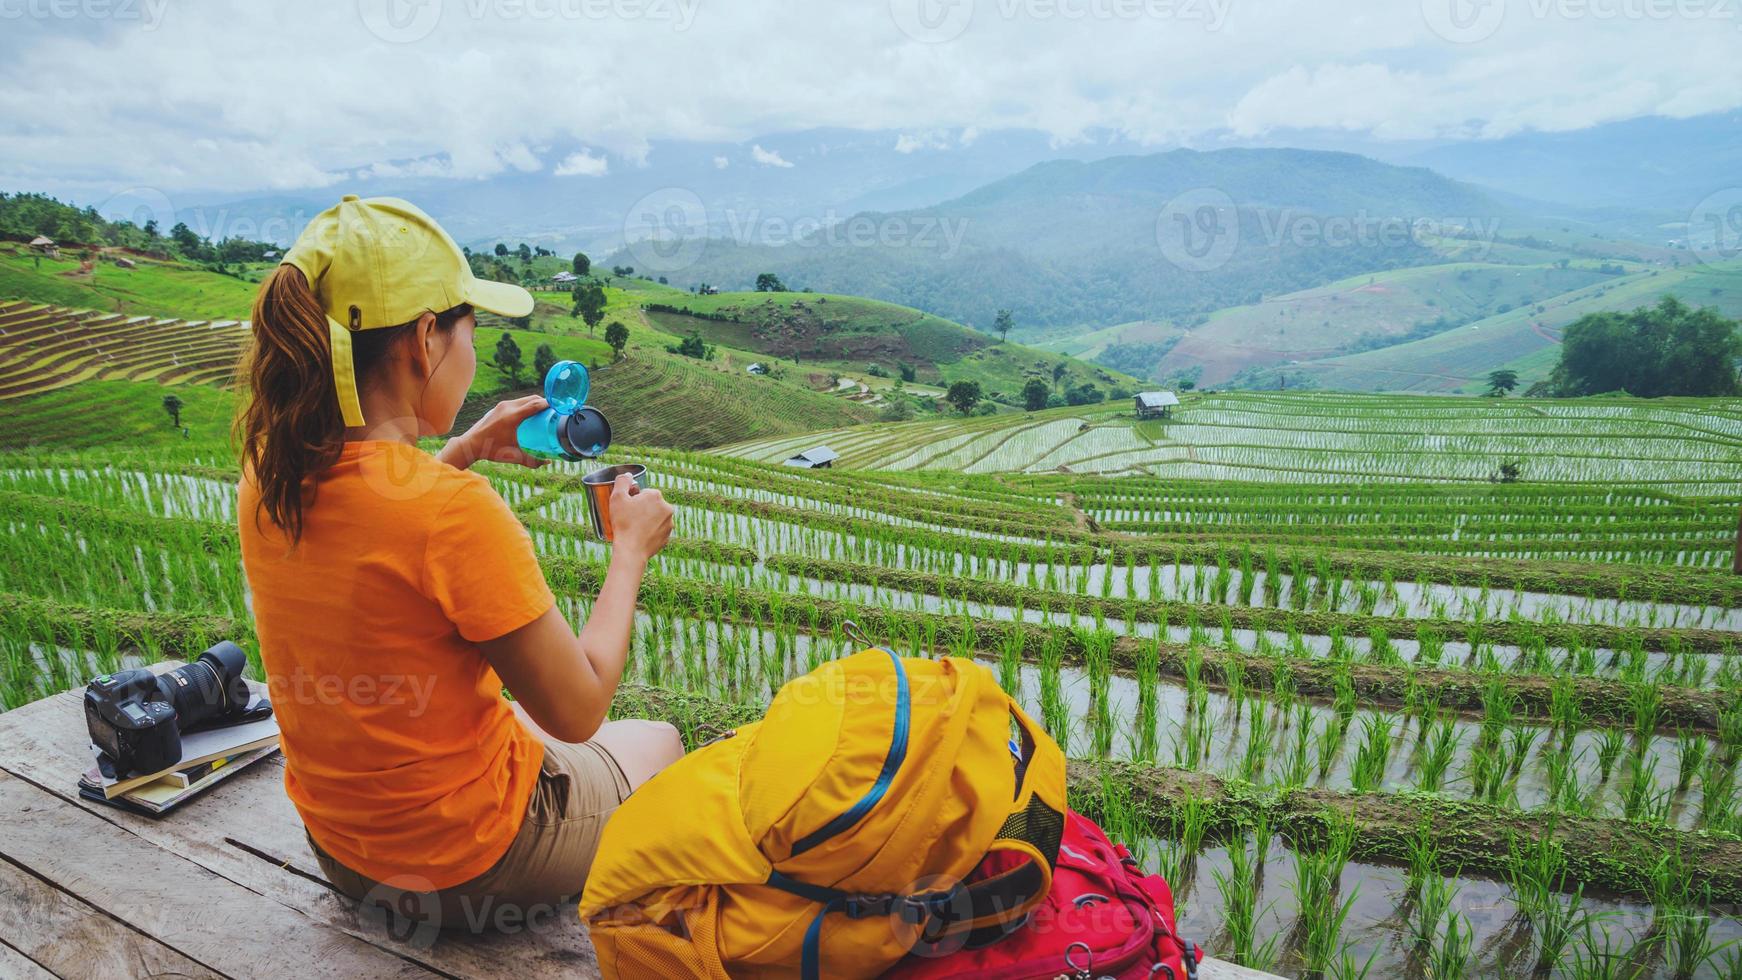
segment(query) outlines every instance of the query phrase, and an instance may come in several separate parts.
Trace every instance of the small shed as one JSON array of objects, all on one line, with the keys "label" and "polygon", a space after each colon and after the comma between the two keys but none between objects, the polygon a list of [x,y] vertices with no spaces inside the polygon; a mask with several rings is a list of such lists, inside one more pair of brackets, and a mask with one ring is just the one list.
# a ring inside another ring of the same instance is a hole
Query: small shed
[{"label": "small shed", "polygon": [[1139,419],[1158,418],[1167,418],[1171,416],[1171,408],[1180,404],[1177,395],[1171,391],[1151,391],[1135,394],[1134,399],[1136,414]]},{"label": "small shed", "polygon": [[136,264],[132,259],[121,257],[114,260],[116,266],[125,269],[132,269],[136,268]]},{"label": "small shed", "polygon": [[570,271],[564,270],[557,273],[551,277],[551,281],[555,283],[570,283],[578,281],[579,277]]},{"label": "small shed", "polygon": [[839,458],[839,454],[826,446],[818,446],[807,450],[786,460],[784,465],[810,469],[821,468],[830,468],[833,461]]},{"label": "small shed", "polygon": [[57,244],[51,239],[46,236],[40,235],[34,238],[29,244],[31,248],[54,257],[58,257],[59,253]]},{"label": "small shed", "polygon": [[748,365],[745,370],[748,374],[757,375],[764,375],[768,372],[766,366],[759,362]]}]

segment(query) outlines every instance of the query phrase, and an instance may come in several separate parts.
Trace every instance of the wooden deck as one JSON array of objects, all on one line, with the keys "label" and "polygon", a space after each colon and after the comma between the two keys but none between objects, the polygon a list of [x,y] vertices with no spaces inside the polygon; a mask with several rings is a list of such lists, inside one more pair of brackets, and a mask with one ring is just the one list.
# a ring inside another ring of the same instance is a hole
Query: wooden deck
[{"label": "wooden deck", "polygon": [[[597,977],[596,959],[573,908],[520,933],[399,937],[327,885],[306,845],[301,822],[282,789],[282,759],[277,756],[229,779],[165,818],[154,820],[79,799],[75,780],[90,764],[79,692],[66,692],[0,715],[0,978],[262,977]],[[1269,976],[1211,960],[1199,971],[1204,980],[1254,980]]]}]

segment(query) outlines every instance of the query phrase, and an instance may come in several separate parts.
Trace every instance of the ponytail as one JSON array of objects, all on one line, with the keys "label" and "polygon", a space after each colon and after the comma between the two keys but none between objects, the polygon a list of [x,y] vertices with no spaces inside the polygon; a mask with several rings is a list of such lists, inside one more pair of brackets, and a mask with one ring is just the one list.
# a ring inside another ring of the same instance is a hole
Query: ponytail
[{"label": "ponytail", "polygon": [[[259,290],[252,311],[252,339],[239,368],[239,379],[247,392],[232,427],[245,473],[251,474],[260,494],[255,520],[263,513],[295,544],[303,532],[306,505],[312,501],[312,477],[337,461],[343,448],[345,427],[337,396],[326,313],[300,269],[285,263],[268,276]],[[352,335],[352,356],[359,387],[383,359],[388,351],[415,326],[415,321],[397,326],[355,331]],[[466,305],[437,315],[437,329],[447,330],[472,309]]]}]

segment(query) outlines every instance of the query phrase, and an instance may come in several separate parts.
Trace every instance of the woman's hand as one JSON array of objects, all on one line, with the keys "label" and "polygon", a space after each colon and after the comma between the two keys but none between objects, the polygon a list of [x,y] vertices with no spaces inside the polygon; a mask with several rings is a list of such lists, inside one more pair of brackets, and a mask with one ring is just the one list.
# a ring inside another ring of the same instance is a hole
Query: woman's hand
[{"label": "woman's hand", "polygon": [[671,535],[674,510],[657,489],[641,490],[628,474],[620,474],[615,481],[610,502],[610,518],[614,558],[618,556],[644,564],[665,545]]},{"label": "woman's hand", "polygon": [[548,401],[541,395],[531,395],[497,403],[463,434],[449,440],[436,455],[439,460],[460,469],[465,469],[478,460],[514,463],[531,468],[542,467],[547,461],[528,454],[518,446],[516,431],[521,421],[545,409]]}]

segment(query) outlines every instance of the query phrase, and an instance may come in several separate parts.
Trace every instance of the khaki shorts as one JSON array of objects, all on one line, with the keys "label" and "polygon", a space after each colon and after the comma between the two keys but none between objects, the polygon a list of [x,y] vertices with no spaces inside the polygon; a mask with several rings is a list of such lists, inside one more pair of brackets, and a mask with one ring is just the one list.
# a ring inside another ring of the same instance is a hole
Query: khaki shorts
[{"label": "khaki shorts", "polygon": [[607,750],[595,744],[545,743],[540,773],[522,825],[503,857],[489,870],[468,882],[435,891],[413,891],[374,881],[341,865],[309,838],[310,847],[328,881],[341,892],[367,904],[383,906],[404,923],[424,928],[433,926],[477,932],[489,929],[512,930],[555,913],[564,900],[581,894],[606,821],[629,794],[629,784],[620,766]]}]

